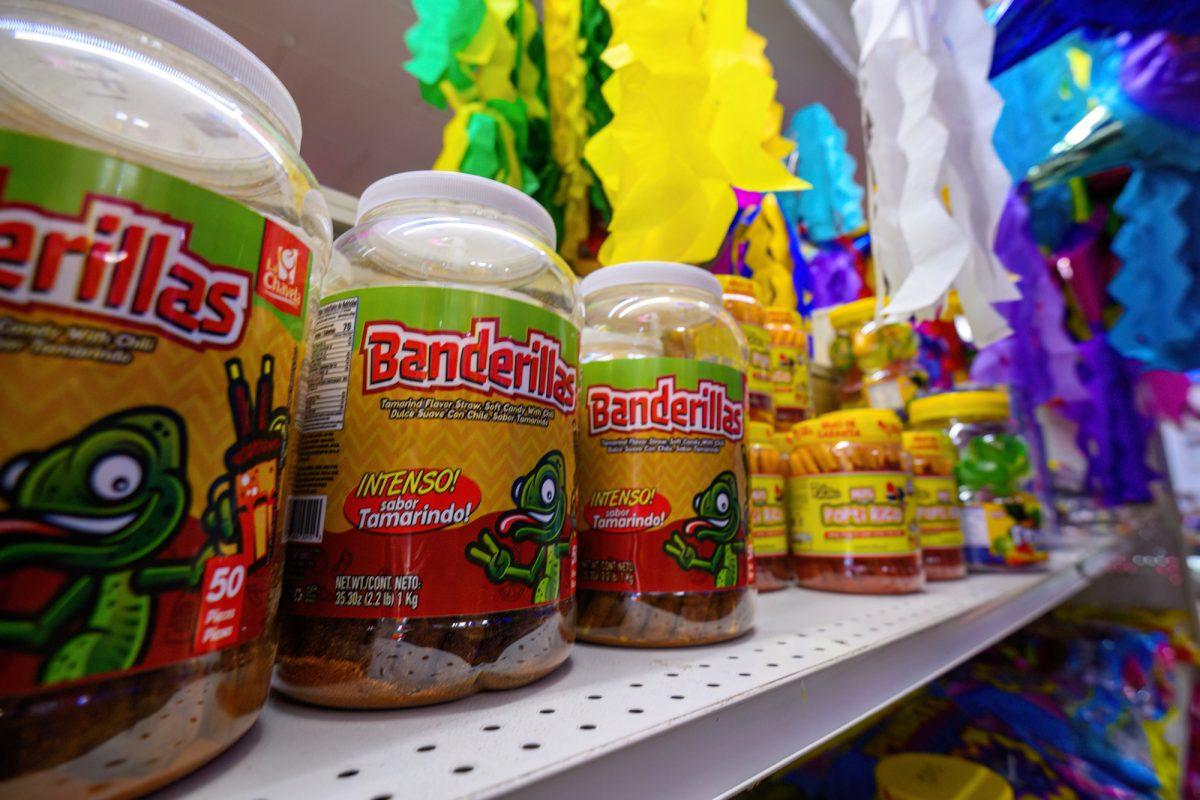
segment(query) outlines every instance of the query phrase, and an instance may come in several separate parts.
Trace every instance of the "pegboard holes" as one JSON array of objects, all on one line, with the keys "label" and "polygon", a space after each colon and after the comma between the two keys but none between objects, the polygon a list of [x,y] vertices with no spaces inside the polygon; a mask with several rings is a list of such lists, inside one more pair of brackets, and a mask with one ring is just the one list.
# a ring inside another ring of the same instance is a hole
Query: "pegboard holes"
[{"label": "pegboard holes", "polygon": [[490,724],[482,727],[482,731],[493,732],[501,729],[501,726],[496,724]]},{"label": "pegboard holes", "polygon": [[579,730],[584,730],[588,731],[595,730],[597,726],[593,724],[583,724],[579,726]]},{"label": "pegboard holes", "polygon": [[739,672],[738,675],[742,677],[751,677],[751,673],[747,672]]},{"label": "pegboard holes", "polygon": [[780,666],[776,663],[770,662],[772,663],[767,663],[767,666],[770,667],[776,667]]},{"label": "pegboard holes", "polygon": [[378,795],[370,799],[372,800],[392,800],[393,795],[389,794],[381,794],[383,795]]},{"label": "pegboard holes", "polygon": [[642,688],[644,684],[640,683],[631,683],[628,685],[632,688]]},{"label": "pegboard holes", "polygon": [[601,695],[595,694],[597,695],[588,695],[587,698],[589,700],[597,700],[602,699],[602,695]]},{"label": "pegboard holes", "polygon": [[544,708],[539,711],[540,714],[551,714],[555,713],[555,708]]},{"label": "pegboard holes", "polygon": [[470,765],[462,765],[454,768],[452,772],[456,774],[464,774],[472,772],[474,770],[474,766]]},{"label": "pegboard holes", "polygon": [[630,708],[627,713],[634,714],[639,714],[644,713],[644,710],[640,708]]},{"label": "pegboard holes", "polygon": [[677,700],[681,700],[685,699],[685,695],[672,695],[671,694],[670,699]]},{"label": "pegboard holes", "polygon": [[706,685],[711,688],[716,688],[720,687],[720,683],[707,683]]},{"label": "pegboard holes", "polygon": [[359,769],[349,769],[338,773],[337,776],[338,779],[344,779],[348,778],[353,777],[359,774]]},{"label": "pegboard holes", "polygon": [[522,745],[522,749],[527,750],[536,750],[541,747],[540,743],[533,742],[529,742]]},{"label": "pegboard holes", "polygon": [[428,752],[432,751],[436,749],[436,745],[432,744],[426,744],[428,745],[423,745],[416,748],[416,751],[421,753]]}]

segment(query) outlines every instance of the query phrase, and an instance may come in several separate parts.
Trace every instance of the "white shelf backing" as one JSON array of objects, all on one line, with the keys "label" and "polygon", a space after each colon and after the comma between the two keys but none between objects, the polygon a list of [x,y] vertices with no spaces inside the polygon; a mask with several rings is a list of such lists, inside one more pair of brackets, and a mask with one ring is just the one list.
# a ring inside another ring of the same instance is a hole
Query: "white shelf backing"
[{"label": "white shelf backing", "polygon": [[220,759],[163,792],[163,797],[266,800],[498,797],[519,791],[522,800],[570,797],[574,800],[605,797],[701,798],[726,796],[745,787],[914,688],[925,683],[1067,599],[1107,567],[1115,550],[1110,542],[1055,553],[1047,572],[1021,575],[975,575],[964,581],[932,585],[924,593],[893,597],[838,595],[791,589],[759,597],[758,625],[752,634],[722,645],[680,649],[636,650],[580,645],[560,671],[527,688],[478,696],[442,706],[383,712],[340,712],[310,708],[273,697],[255,728]]}]

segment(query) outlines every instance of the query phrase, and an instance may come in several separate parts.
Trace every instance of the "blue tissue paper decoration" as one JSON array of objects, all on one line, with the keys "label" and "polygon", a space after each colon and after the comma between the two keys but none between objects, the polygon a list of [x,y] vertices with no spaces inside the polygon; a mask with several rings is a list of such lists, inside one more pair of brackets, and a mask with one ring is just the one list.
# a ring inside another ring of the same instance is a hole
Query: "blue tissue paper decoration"
[{"label": "blue tissue paper decoration", "polygon": [[1126,31],[1141,33],[1163,30],[1186,35],[1200,34],[1200,2],[1196,0],[1006,0],[992,16],[996,31],[991,76],[997,76],[1073,31],[1084,29],[1100,35]]},{"label": "blue tissue paper decoration", "polygon": [[786,136],[796,142],[797,147],[789,161],[791,170],[812,184],[812,189],[802,192],[781,192],[777,195],[785,217],[793,227],[801,220],[807,228],[809,238],[818,242],[828,241],[866,226],[862,205],[864,190],[854,180],[856,161],[846,150],[847,137],[825,106],[817,103],[798,110],[792,117]]},{"label": "blue tissue paper decoration", "polygon": [[1125,263],[1109,285],[1109,294],[1123,306],[1123,314],[1109,333],[1109,343],[1124,356],[1141,361],[1150,368],[1182,372],[1200,368],[1200,315],[1194,312],[1200,305],[1200,198],[1200,181],[1195,173],[1166,167],[1143,167],[1134,172],[1113,208],[1125,219],[1112,244],[1113,250]]}]

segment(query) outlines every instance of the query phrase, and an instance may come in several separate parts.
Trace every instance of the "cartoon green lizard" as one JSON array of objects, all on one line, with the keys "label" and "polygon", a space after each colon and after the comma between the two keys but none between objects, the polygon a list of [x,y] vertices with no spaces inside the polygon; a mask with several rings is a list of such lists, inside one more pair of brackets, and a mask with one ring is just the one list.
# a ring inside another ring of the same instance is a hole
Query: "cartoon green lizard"
[{"label": "cartoon green lizard", "polygon": [[186,436],[183,421],[170,409],[148,405],[104,417],[74,437],[42,451],[19,454],[0,468],[0,495],[9,505],[0,516],[0,572],[35,566],[62,572],[69,578],[53,600],[35,614],[0,613],[0,646],[44,655],[38,681],[50,684],[131,668],[140,661],[152,628],[155,593],[196,585],[202,580],[207,559],[216,552],[210,543],[194,559],[159,561],[153,557],[171,543],[186,517],[191,494],[186,478]]},{"label": "cartoon green lizard", "polygon": [[[716,589],[738,586],[739,575],[738,554],[745,551],[745,542],[737,539],[740,529],[741,516],[735,475],[727,471],[718,475],[705,490],[694,496],[693,505],[697,516],[685,523],[682,534],[676,530],[664,543],[663,550],[684,569],[698,569],[713,573]],[[710,559],[700,558],[696,549],[685,541],[684,536],[694,536],[699,540],[712,539],[716,544]]]},{"label": "cartoon green lizard", "polygon": [[550,451],[542,457],[532,471],[517,479],[512,486],[512,497],[517,508],[498,516],[496,528],[499,535],[511,537],[515,541],[532,540],[540,545],[532,563],[528,565],[514,564],[512,549],[497,541],[490,531],[484,530],[479,539],[468,544],[466,550],[467,558],[483,567],[488,580],[498,584],[507,581],[521,581],[533,587],[534,604],[556,601],[559,596],[562,559],[570,553],[570,542],[558,541],[563,531],[567,508],[565,489],[565,463],[561,451]]}]

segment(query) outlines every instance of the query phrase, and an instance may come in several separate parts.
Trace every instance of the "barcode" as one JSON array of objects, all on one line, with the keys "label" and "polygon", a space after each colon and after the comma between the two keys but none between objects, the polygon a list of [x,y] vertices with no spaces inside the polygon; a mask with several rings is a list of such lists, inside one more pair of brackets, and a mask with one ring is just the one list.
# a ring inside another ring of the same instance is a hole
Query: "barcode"
[{"label": "barcode", "polygon": [[320,543],[323,538],[323,529],[327,495],[295,496],[290,499],[286,537],[287,541],[305,543]]}]

